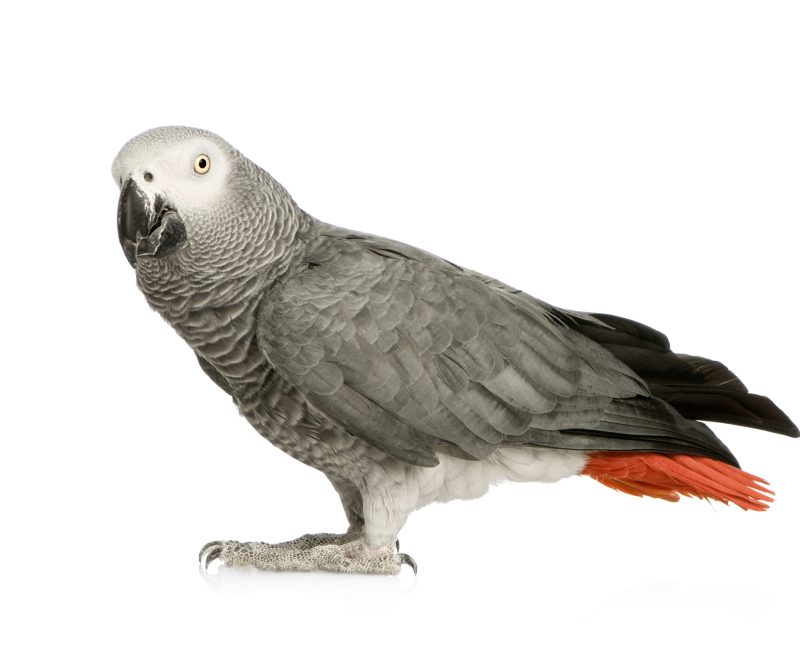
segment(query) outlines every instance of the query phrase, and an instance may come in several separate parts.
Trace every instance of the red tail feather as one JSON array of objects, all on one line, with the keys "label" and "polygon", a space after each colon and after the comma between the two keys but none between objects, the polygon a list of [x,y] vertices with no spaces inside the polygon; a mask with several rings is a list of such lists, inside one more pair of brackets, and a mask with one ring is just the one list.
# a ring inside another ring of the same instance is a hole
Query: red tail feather
[{"label": "red tail feather", "polygon": [[637,496],[649,496],[676,502],[681,495],[717,500],[726,503],[733,503],[744,509],[762,511],[767,509],[774,493],[765,486],[769,484],[765,480],[722,462],[703,457],[679,454],[638,453],[632,452],[595,452],[590,455],[582,473],[611,488]]}]

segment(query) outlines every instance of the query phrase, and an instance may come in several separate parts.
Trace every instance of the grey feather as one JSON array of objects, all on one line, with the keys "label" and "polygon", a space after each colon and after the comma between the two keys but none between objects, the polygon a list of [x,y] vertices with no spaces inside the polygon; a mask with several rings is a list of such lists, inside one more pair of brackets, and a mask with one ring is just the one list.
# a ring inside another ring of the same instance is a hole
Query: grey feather
[{"label": "grey feather", "polygon": [[[311,240],[295,273],[276,284],[266,293],[259,319],[263,352],[279,374],[308,393],[309,402],[328,414],[337,424],[407,462],[433,463],[432,449],[450,449],[459,455],[484,458],[499,446],[522,443],[555,446],[560,438],[569,449],[595,434],[611,449],[671,448],[702,453],[734,462],[730,452],[708,429],[688,422],[651,394],[645,381],[607,350],[566,325],[558,315],[533,298],[411,247],[362,234],[352,238],[347,231],[317,223],[316,237]],[[323,353],[303,356],[304,361],[325,364],[325,374],[333,374],[330,365],[342,371],[343,383],[319,382],[311,370],[305,374],[284,341]]]}]

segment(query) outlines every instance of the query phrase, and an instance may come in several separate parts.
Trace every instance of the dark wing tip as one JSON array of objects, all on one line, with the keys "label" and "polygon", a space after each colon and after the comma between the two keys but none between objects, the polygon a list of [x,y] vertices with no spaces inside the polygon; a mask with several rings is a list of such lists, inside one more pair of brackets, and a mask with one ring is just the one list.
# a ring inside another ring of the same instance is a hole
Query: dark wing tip
[{"label": "dark wing tip", "polygon": [[677,354],[670,350],[668,338],[656,330],[631,320],[607,314],[590,314],[591,317],[613,329],[607,330],[585,321],[576,321],[574,328],[606,348],[630,367],[646,381],[653,394],[667,402],[688,419],[719,422],[760,429],[792,437],[800,437],[800,430],[770,398],[748,392],[744,383],[722,363],[693,355]]},{"label": "dark wing tip", "polygon": [[800,437],[800,430],[784,412],[768,397],[734,390],[730,391],[709,388],[702,391],[687,390],[679,387],[657,387],[654,393],[669,403],[685,417],[692,419],[713,421],[759,429],[792,437]]},{"label": "dark wing tip", "polygon": [[670,343],[668,337],[661,332],[648,326],[626,318],[607,314],[592,313],[591,316],[608,325],[617,331],[628,335],[640,343],[648,343],[663,350],[670,350]]}]

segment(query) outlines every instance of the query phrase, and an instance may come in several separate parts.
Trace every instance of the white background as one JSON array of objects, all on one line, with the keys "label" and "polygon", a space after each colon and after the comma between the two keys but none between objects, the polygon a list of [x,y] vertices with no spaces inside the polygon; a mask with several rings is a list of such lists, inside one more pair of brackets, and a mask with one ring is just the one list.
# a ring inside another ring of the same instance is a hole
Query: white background
[{"label": "white background", "polygon": [[2,110],[0,276],[2,280],[2,548],[0,644],[5,648],[562,647],[623,648],[796,648],[800,574],[796,525],[800,511],[800,443],[777,435],[720,425],[714,427],[748,470],[769,478],[778,498],[764,515],[688,499],[678,504],[630,498],[578,477],[553,485],[500,485],[482,500],[432,506],[414,514],[401,534],[402,547],[420,563],[419,577],[379,578],[230,572],[199,576],[195,552],[211,538],[281,541],[308,532],[344,529],[338,499],[323,477],[279,452],[252,431],[230,402],[200,371],[191,352],[144,302],[117,242],[111,161],[125,140],[154,125],[187,124],[217,131],[284,184],[303,208],[323,220],[404,240],[508,282],[560,306],[629,316],[669,333],[675,349],[723,360],[756,392],[767,393],[795,419],[800,419],[797,231],[800,161],[800,20],[796,3],[763,2],[343,3],[139,2],[101,5],[17,3],[5,10],[0,31]]}]

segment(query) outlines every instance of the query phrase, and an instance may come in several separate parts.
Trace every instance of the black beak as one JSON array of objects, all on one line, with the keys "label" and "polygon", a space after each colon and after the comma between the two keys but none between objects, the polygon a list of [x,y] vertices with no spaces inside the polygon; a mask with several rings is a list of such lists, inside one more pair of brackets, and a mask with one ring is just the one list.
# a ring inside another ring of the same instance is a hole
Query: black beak
[{"label": "black beak", "polygon": [[130,264],[135,268],[137,257],[147,256],[162,258],[180,250],[186,244],[186,232],[183,222],[175,211],[169,207],[165,199],[159,195],[155,198],[155,206],[151,205],[147,196],[139,187],[133,179],[129,178],[123,185],[119,199],[117,218],[119,241]]}]

